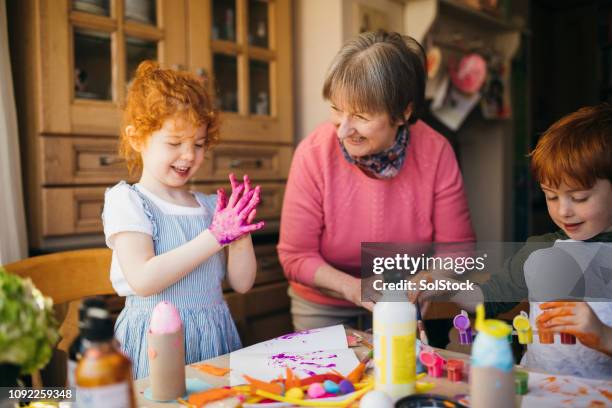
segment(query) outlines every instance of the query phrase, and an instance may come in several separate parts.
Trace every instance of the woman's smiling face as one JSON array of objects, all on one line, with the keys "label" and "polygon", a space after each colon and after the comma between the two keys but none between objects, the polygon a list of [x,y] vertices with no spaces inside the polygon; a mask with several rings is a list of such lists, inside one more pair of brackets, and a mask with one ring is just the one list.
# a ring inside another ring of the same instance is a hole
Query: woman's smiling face
[{"label": "woman's smiling face", "polygon": [[396,135],[401,122],[393,123],[387,113],[381,113],[351,112],[341,104],[331,102],[331,121],[336,127],[338,137],[351,157],[360,157],[382,152],[392,146],[395,141]]}]

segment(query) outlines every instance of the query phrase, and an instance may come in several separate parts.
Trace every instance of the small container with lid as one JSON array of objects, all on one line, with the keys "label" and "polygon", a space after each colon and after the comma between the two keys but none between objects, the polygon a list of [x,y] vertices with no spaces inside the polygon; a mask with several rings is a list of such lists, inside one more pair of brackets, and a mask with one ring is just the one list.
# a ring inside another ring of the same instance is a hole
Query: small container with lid
[{"label": "small container with lid", "polygon": [[79,306],[78,315],[79,320],[78,325],[80,331],[77,336],[70,345],[68,351],[67,374],[67,386],[72,388],[76,387],[75,373],[77,364],[81,357],[84,350],[82,333],[80,332],[84,326],[86,317],[86,313],[89,308],[94,307],[106,309],[106,303],[102,297],[90,297],[82,300]]},{"label": "small container with lid", "polygon": [[470,395],[472,408],[515,408],[515,382],[513,372],[514,362],[511,348],[507,338],[512,329],[509,325],[499,320],[485,319],[484,305],[480,304],[476,309],[477,314],[475,327],[478,332],[472,347],[470,378]]},{"label": "small container with lid", "polygon": [[83,344],[85,349],[76,369],[77,402],[80,407],[96,408],[100,407],[113,408],[135,407],[135,401],[133,393],[133,386],[130,360],[118,349],[114,340],[113,323],[107,310],[93,307],[87,310],[86,319],[81,331],[83,338]]},{"label": "small container with lid", "polygon": [[374,305],[373,318],[375,377],[375,389],[386,393],[395,401],[400,398],[415,393],[416,373],[416,336],[417,326],[415,306],[409,302],[405,293],[389,291],[384,293],[382,299]]}]

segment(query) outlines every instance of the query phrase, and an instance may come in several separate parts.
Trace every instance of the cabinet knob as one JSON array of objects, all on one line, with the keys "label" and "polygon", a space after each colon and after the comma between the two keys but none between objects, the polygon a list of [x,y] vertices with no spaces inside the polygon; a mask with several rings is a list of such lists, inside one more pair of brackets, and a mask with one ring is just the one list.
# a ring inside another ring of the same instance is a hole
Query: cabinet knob
[{"label": "cabinet knob", "polygon": [[99,157],[99,165],[102,166],[108,166],[122,162],[122,159],[115,155],[105,155]]},{"label": "cabinet knob", "polygon": [[209,78],[208,77],[208,75],[207,70],[201,67],[196,69],[196,75],[205,79]]},{"label": "cabinet knob", "polygon": [[263,166],[263,161],[260,159],[234,159],[230,161],[230,168],[236,168],[244,166],[245,167],[249,167],[259,169]]}]

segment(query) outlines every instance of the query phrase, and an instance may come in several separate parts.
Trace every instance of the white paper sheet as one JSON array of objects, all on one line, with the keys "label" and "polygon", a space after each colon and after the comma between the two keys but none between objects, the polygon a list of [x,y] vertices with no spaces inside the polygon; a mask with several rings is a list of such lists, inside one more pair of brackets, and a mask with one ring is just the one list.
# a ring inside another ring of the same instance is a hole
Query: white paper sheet
[{"label": "white paper sheet", "polygon": [[289,334],[242,349],[230,354],[230,382],[232,386],[246,383],[243,376],[245,374],[263,381],[269,381],[285,375],[286,367],[291,368],[298,377],[303,378],[315,374],[322,374],[335,370],[346,375],[356,367],[359,362],[353,351],[348,348],[345,329],[340,325]]},{"label": "white paper sheet", "polygon": [[523,396],[521,408],[538,408],[587,407],[608,407],[612,406],[612,381],[593,380],[570,376],[543,374],[529,372],[529,389],[527,394]]}]

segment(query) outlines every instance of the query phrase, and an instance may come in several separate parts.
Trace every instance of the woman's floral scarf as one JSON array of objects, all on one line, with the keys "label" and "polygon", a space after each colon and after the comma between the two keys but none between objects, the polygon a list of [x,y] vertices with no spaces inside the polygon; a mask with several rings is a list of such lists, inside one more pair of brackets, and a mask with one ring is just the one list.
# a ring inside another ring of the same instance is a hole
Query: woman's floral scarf
[{"label": "woman's floral scarf", "polygon": [[409,134],[407,126],[399,126],[395,143],[390,147],[382,152],[370,155],[358,157],[354,157],[350,155],[344,146],[341,140],[339,139],[340,146],[344,156],[348,162],[357,166],[369,176],[380,179],[389,179],[395,177],[399,172],[405,160],[409,139]]}]

